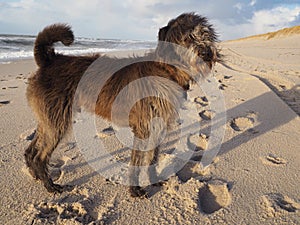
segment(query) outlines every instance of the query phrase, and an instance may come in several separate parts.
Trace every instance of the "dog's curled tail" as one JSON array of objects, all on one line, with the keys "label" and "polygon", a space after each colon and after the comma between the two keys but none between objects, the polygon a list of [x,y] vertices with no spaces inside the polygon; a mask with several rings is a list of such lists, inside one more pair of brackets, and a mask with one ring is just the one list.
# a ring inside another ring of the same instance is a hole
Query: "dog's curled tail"
[{"label": "dog's curled tail", "polygon": [[40,67],[44,66],[50,63],[56,55],[53,47],[53,43],[61,41],[65,46],[68,46],[72,44],[74,40],[74,36],[70,26],[69,26],[65,24],[52,24],[54,25],[47,26],[44,30],[39,33],[36,39],[34,49],[34,57],[37,64]]}]

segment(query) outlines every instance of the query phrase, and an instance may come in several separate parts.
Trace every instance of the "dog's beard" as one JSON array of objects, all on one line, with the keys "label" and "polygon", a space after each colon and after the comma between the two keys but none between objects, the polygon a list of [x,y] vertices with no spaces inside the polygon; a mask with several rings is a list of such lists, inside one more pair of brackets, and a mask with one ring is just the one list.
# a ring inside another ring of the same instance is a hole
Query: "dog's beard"
[{"label": "dog's beard", "polygon": [[160,42],[156,51],[157,57],[159,57],[159,60],[167,62],[172,65],[176,66],[180,70],[181,70],[189,75],[192,81],[197,81],[202,78],[209,76],[213,66],[213,63],[210,61],[206,61],[201,57],[199,55],[199,48],[196,44],[188,48],[182,46],[167,42]]}]

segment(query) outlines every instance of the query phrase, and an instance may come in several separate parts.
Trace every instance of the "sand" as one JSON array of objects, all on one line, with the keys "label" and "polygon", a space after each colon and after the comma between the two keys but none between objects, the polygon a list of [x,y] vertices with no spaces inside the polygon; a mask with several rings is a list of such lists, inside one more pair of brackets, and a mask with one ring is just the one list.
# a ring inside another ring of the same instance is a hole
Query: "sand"
[{"label": "sand", "polygon": [[[150,199],[130,198],[127,188],[119,183],[119,177],[106,178],[94,171],[77,145],[72,135],[61,143],[54,153],[50,169],[52,176],[58,183],[76,185],[72,191],[54,195],[48,193],[40,183],[35,181],[28,175],[23,156],[24,150],[32,138],[36,123],[31,111],[26,102],[25,93],[28,77],[37,68],[32,60],[22,61],[0,65],[0,168],[1,172],[0,189],[0,224],[173,224],[300,224],[300,180],[299,176],[300,160],[300,86],[300,36],[294,35],[269,40],[255,39],[221,43],[222,52],[225,57],[224,63],[216,65],[214,73],[219,83],[220,90],[224,96],[227,111],[226,132],[219,154],[210,166],[203,170],[198,161],[206,150],[209,138],[208,134],[204,132],[197,136],[193,135],[187,139],[188,145],[196,146],[197,154],[178,174],[173,176],[161,186],[151,190]],[[211,99],[202,95],[192,97],[190,93],[189,98],[191,104],[195,104],[199,114],[197,120],[204,124],[208,124],[216,114],[210,109]],[[115,133],[107,125],[98,135],[115,154],[116,159],[128,162],[129,150],[121,151],[123,146],[115,143]],[[163,153],[160,158],[165,162],[172,161],[172,156]],[[162,163],[160,170],[167,166]]]}]

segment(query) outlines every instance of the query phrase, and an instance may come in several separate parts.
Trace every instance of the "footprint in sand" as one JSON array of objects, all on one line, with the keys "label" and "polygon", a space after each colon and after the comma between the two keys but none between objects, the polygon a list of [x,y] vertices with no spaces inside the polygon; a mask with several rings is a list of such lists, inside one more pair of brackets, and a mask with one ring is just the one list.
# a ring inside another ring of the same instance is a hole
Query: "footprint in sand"
[{"label": "footprint in sand", "polygon": [[52,161],[49,165],[50,167],[50,175],[53,180],[53,181],[57,181],[62,177],[64,173],[63,169],[66,164],[71,158],[64,156],[60,159],[58,159],[53,162]]},{"label": "footprint in sand", "polygon": [[225,75],[224,78],[226,80],[233,78],[231,77],[233,76],[229,76]]},{"label": "footprint in sand", "polygon": [[212,110],[205,110],[199,113],[200,117],[204,120],[210,120],[214,118],[216,114],[216,112]]},{"label": "footprint in sand", "polygon": [[35,135],[36,131],[35,129],[30,129],[32,130],[28,130],[26,131],[20,135],[20,139],[27,140],[25,141],[29,141],[33,140],[33,139]]},{"label": "footprint in sand", "polygon": [[16,79],[21,80],[26,79],[23,74],[18,74],[20,75],[16,76]]},{"label": "footprint in sand", "polygon": [[28,210],[29,214],[33,214],[33,224],[42,224],[46,223],[57,224],[90,224],[94,221],[98,219],[96,215],[92,212],[91,207],[92,209],[91,201],[89,198],[89,196],[81,195],[81,193],[77,193],[71,192],[66,196],[57,200],[46,201],[41,203],[37,205],[31,205]]},{"label": "footprint in sand", "polygon": [[201,105],[202,106],[208,106],[209,104],[209,103],[208,99],[204,96],[202,97],[196,97],[194,100],[194,102]]},{"label": "footprint in sand", "polygon": [[267,216],[269,217],[273,217],[284,213],[294,213],[300,210],[300,204],[289,197],[281,194],[279,193],[272,193],[262,196],[261,203],[261,204],[264,208]]},{"label": "footprint in sand", "polygon": [[97,133],[96,137],[102,138],[106,138],[115,134],[113,127],[110,126],[110,127],[103,129],[101,132]]},{"label": "footprint in sand", "polygon": [[272,154],[267,155],[269,156],[263,157],[260,158],[263,163],[263,164],[268,165],[278,166],[282,165],[286,165],[287,163],[288,162],[284,159],[276,156]]},{"label": "footprint in sand", "polygon": [[10,104],[10,101],[0,101],[0,107],[6,105]]},{"label": "footprint in sand", "polygon": [[72,150],[77,147],[77,142],[67,142],[66,145],[66,150],[64,151],[68,151]]},{"label": "footprint in sand", "polygon": [[287,85],[284,85],[280,84],[279,86],[282,91],[284,91],[288,89],[286,86]]},{"label": "footprint in sand", "polygon": [[188,145],[191,150],[196,151],[206,150],[208,145],[208,136],[205,136],[207,135],[201,133],[200,135],[198,134],[194,134],[189,136],[188,139]]},{"label": "footprint in sand", "polygon": [[255,122],[254,118],[248,117],[238,117],[234,119],[231,122],[230,126],[236,131],[244,131],[249,129],[253,127],[254,126],[254,122]]},{"label": "footprint in sand", "polygon": [[186,163],[182,169],[176,173],[176,174],[181,181],[186,182],[191,179],[194,178],[201,181],[202,182],[211,180],[212,178],[211,174],[210,169],[209,167],[203,168],[203,166],[198,162],[200,161],[194,161],[190,160],[190,161]]},{"label": "footprint in sand", "polygon": [[225,90],[228,86],[222,83],[221,83],[219,87],[220,90]]},{"label": "footprint in sand", "polygon": [[200,204],[201,210],[205,213],[210,214],[215,212],[221,209],[222,208],[226,207],[231,204],[231,195],[228,188],[228,184],[223,182],[224,181],[216,180],[212,180],[214,181],[209,181],[206,186],[201,189],[200,189],[199,193],[200,199]]}]

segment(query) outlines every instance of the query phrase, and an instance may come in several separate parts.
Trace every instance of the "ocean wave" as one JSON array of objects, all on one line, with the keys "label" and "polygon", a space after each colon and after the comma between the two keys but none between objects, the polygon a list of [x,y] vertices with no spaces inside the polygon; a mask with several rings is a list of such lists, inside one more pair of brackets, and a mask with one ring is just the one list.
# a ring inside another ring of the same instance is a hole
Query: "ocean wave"
[{"label": "ocean wave", "polygon": [[[80,37],[75,39],[74,43],[68,47],[63,46],[60,42],[55,44],[55,48],[56,52],[63,54],[70,55],[77,55],[98,53],[115,51],[128,50],[134,50],[154,48],[157,42],[151,41],[120,40],[114,39],[106,39],[88,38]],[[36,36],[16,35],[0,35],[0,63],[5,63],[21,59],[26,59],[33,58],[33,49],[34,43]]]},{"label": "ocean wave", "polygon": [[3,46],[33,46],[35,39],[35,37],[31,36],[23,36],[5,35],[0,35],[0,45]]},{"label": "ocean wave", "polygon": [[[31,51],[20,50],[22,51],[18,51],[12,52],[14,51],[7,52],[9,51],[4,52],[0,52],[0,62],[7,62],[22,59],[29,59],[34,57],[32,49]],[[89,48],[87,49],[72,49],[74,50],[60,49],[56,50],[56,52],[60,54],[71,55],[78,55],[91,54],[96,53],[113,51],[113,49],[103,49],[93,48]]]},{"label": "ocean wave", "polygon": [[10,52],[0,52],[0,63],[4,62],[5,63],[16,60],[21,59],[26,59],[33,58],[33,51],[28,51],[20,50],[22,51]]},{"label": "ocean wave", "polygon": [[[86,49],[69,49],[71,50],[65,49],[58,49],[55,51],[59,54],[70,55],[86,55],[90,54],[103,53],[117,51],[121,51],[130,50],[128,49],[118,49],[92,48],[88,48]],[[20,51],[0,52],[0,64],[7,63],[18,60],[27,59],[32,59],[33,57],[33,51],[26,51],[22,50]],[[140,48],[136,49],[132,49],[134,50],[138,50],[147,49],[149,48]]]}]

